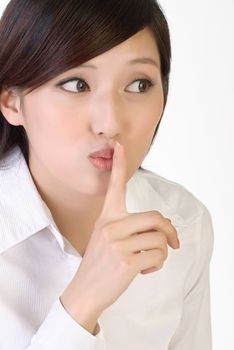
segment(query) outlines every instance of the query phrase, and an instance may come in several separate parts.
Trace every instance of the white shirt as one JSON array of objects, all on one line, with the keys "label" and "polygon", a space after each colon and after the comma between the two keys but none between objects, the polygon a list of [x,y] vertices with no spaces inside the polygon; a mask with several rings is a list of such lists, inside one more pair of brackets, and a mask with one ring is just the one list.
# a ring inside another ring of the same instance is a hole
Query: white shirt
[{"label": "white shirt", "polygon": [[[213,248],[213,229],[211,216],[204,204],[180,184],[168,180],[150,171],[137,170],[127,184],[126,205],[129,213],[153,210],[161,212],[165,217],[170,218],[177,231],[180,242],[181,249],[175,250],[168,246],[168,256],[161,269],[146,275],[138,274],[129,286],[112,305],[103,312],[98,320],[100,331],[95,335],[90,333],[74,320],[61,304],[59,298],[77,270],[82,258],[58,229],[48,208],[38,192],[20,148],[16,145],[0,163],[0,334],[0,350],[112,350],[210,350],[212,346],[211,334],[209,266]],[[3,169],[8,163],[11,167]]]}]

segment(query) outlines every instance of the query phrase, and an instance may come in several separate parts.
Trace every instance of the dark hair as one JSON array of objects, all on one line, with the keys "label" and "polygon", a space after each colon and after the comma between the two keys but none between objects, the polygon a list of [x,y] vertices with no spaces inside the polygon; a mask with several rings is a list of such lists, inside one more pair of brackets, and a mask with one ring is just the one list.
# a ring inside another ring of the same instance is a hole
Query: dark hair
[{"label": "dark hair", "polygon": [[[107,51],[126,40],[147,26],[153,32],[160,55],[161,69],[161,76],[163,85],[164,101],[163,115],[167,100],[169,84],[169,76],[171,64],[171,48],[169,28],[164,14],[159,4],[154,0],[65,0],[11,0],[5,9],[0,21],[0,94],[3,88],[17,88],[20,92],[28,89],[27,94],[48,81],[68,70],[73,68]],[[19,145],[27,163],[29,155],[28,140],[24,126],[11,126],[0,111],[0,161],[15,145]],[[151,143],[150,148],[158,131],[162,116],[155,130]],[[140,165],[139,169],[144,170]]]}]

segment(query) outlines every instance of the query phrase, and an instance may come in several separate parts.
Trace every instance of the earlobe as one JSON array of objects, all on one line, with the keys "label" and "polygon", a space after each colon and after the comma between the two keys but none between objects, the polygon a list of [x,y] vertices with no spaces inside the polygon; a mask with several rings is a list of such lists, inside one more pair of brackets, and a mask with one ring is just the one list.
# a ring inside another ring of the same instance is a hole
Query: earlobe
[{"label": "earlobe", "polygon": [[23,125],[23,118],[21,113],[20,102],[20,96],[12,89],[3,89],[0,95],[0,109],[2,113],[5,118],[10,124],[15,126],[22,125]]}]

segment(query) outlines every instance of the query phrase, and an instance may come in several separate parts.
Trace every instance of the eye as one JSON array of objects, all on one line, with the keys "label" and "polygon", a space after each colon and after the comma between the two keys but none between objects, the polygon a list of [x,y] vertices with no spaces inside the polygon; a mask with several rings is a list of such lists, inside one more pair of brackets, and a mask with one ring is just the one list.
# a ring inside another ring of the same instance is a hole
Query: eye
[{"label": "eye", "polygon": [[[144,93],[148,91],[147,90],[154,85],[153,82],[147,79],[137,79],[139,80],[135,80],[132,84],[129,85],[134,85],[134,83],[137,88],[137,85],[140,90],[140,93]],[[148,85],[148,89],[146,89],[145,91],[145,89]]]},{"label": "eye", "polygon": [[77,92],[77,90],[81,91],[82,92],[85,86],[86,85],[87,85],[85,81],[79,78],[71,78],[69,79],[68,79],[59,83],[58,82],[58,86],[63,86],[64,89],[71,92]]},{"label": "eye", "polygon": [[[75,93],[80,92],[85,92],[85,87],[88,86],[86,82],[82,79],[75,77],[74,78],[70,78],[64,81],[59,82],[57,85],[58,86],[62,86],[66,91],[75,92]],[[148,91],[154,84],[151,80],[145,79],[139,79],[134,81],[132,81],[134,82],[128,86],[134,85],[139,87],[136,89],[140,89],[140,92],[138,91],[132,91],[138,93],[144,93]]]}]

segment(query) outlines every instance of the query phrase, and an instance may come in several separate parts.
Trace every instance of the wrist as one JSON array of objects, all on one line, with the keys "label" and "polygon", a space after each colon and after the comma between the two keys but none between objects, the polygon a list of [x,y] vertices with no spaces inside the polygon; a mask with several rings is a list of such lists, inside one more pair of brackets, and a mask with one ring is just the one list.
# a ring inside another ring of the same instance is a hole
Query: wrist
[{"label": "wrist", "polygon": [[94,335],[96,335],[100,330],[100,328],[98,324],[98,319],[101,313],[94,311],[87,301],[88,300],[83,301],[78,298],[76,299],[80,300],[74,304],[74,302],[69,299],[65,294],[62,294],[59,299],[64,308],[75,321],[89,332]]}]

